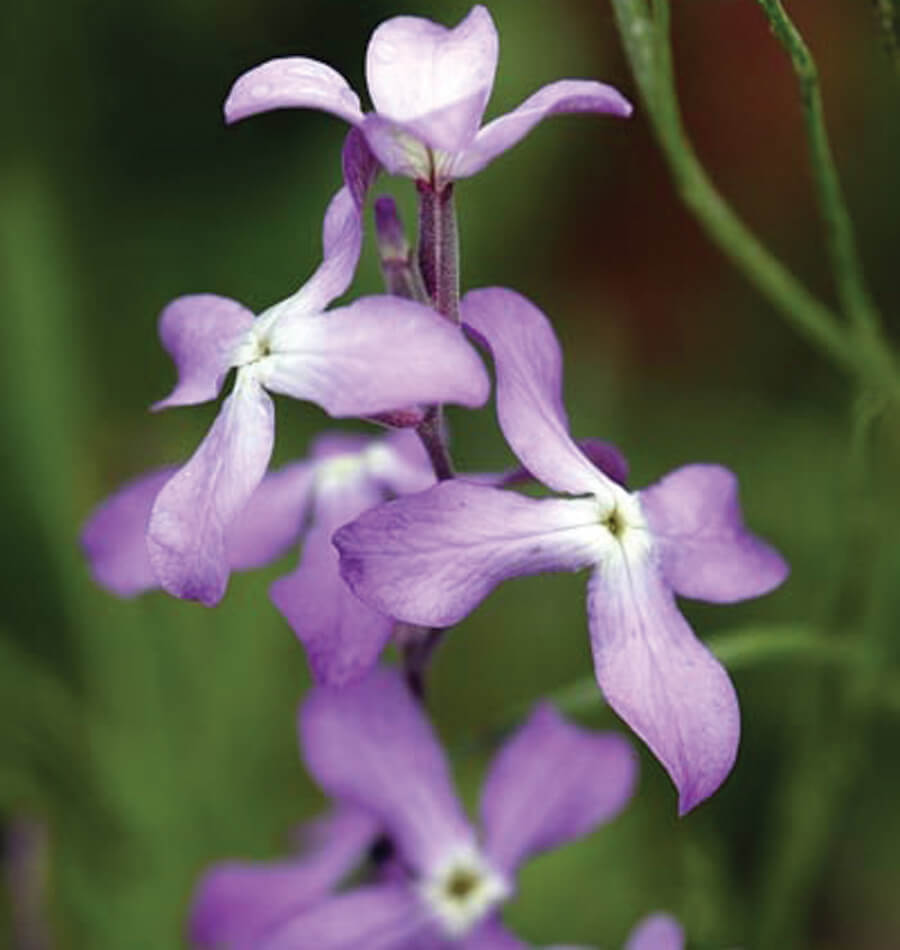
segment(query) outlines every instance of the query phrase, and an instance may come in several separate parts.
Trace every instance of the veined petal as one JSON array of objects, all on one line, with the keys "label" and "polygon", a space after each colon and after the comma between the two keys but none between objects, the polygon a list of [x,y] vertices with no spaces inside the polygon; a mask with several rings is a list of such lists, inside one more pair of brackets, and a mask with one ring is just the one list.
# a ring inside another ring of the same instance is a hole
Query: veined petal
[{"label": "veined petal", "polygon": [[272,928],[270,932],[246,950],[444,950],[428,912],[413,889],[405,885],[387,884],[360,888],[325,900],[308,910],[292,917],[281,926]]},{"label": "veined petal", "polygon": [[330,540],[335,530],[381,500],[383,494],[364,471],[343,476],[338,472],[329,480],[327,470],[320,473],[313,525],[305,538],[300,563],[292,573],[276,581],[270,589],[271,600],[286,619],[306,649],[310,666],[317,681],[334,686],[342,686],[366,673],[373,665],[391,636],[393,620],[362,602],[345,583],[339,573],[338,552]]},{"label": "veined petal", "polygon": [[272,403],[253,375],[242,371],[238,375],[233,392],[225,401],[212,427],[192,457],[164,486],[157,497],[151,513],[147,539],[150,562],[163,588],[178,597],[198,600],[211,607],[224,595],[229,572],[226,550],[226,533],[262,479],[272,452],[274,437],[274,412]]},{"label": "veined petal", "polygon": [[342,149],[342,168],[344,180],[361,214],[368,192],[376,179],[380,169],[377,158],[370,148],[365,136],[359,128],[354,127],[348,133]]},{"label": "veined petal", "polygon": [[266,475],[243,508],[226,531],[226,548],[228,560],[233,570],[246,570],[264,566],[279,557],[297,542],[308,506],[315,468],[308,462],[295,462]]},{"label": "veined petal", "polygon": [[739,503],[737,477],[725,467],[708,464],[693,464],[676,470],[639,493],[640,502],[662,557],[662,569],[667,582],[678,593],[684,596],[715,602],[728,603],[767,593],[782,583],[790,572],[787,564],[777,551],[745,528]]},{"label": "veined petal", "polygon": [[199,883],[192,903],[189,927],[191,943],[210,948],[242,946],[253,947],[258,939],[275,924],[323,899],[360,861],[379,833],[375,821],[364,812],[347,807],[339,807],[334,813],[313,823],[312,846],[306,854],[291,860],[267,863],[232,862],[216,865],[205,874]]},{"label": "veined petal", "polygon": [[260,362],[261,378],[268,389],[300,399],[314,401],[335,417],[369,415],[416,403],[452,402],[472,407],[481,406],[489,396],[489,381],[482,362],[460,331],[429,308],[415,302],[388,296],[363,297],[352,304],[315,317],[298,315],[281,318],[273,328],[271,339],[272,355]]},{"label": "veined petal", "polygon": [[281,108],[310,108],[332,113],[352,124],[362,121],[362,114],[358,97],[339,73],[322,62],[303,57],[285,57],[271,60],[242,74],[232,86],[224,106],[226,122],[231,123],[255,114]]},{"label": "veined petal", "polygon": [[165,307],[159,318],[159,335],[164,347],[175,362],[179,380],[169,396],[153,405],[152,410],[199,403],[217,398],[224,378],[232,364],[232,354],[236,344],[252,325],[255,316],[246,307],[231,299],[211,294],[196,294],[177,298]]},{"label": "veined petal", "polygon": [[341,553],[341,572],[356,593],[375,608],[407,622],[429,626],[449,626],[463,619],[499,582],[515,576],[551,571],[574,571],[596,562],[605,531],[599,524],[595,501],[588,499],[533,499],[510,492],[459,480],[445,481],[426,491],[377,506],[337,532],[334,541]]},{"label": "veined petal", "polygon": [[461,302],[462,320],[490,347],[496,367],[498,420],[509,445],[528,470],[548,487],[572,494],[594,493],[602,497],[606,490],[606,477],[591,464],[569,435],[568,422],[562,400],[562,353],[550,323],[537,307],[518,293],[502,288],[489,288],[469,292]]},{"label": "veined petal", "polygon": [[450,151],[458,151],[475,136],[493,85],[498,55],[497,31],[487,10],[479,4],[452,30],[420,17],[399,16],[383,22],[371,36],[366,57],[367,84],[376,112],[395,122],[408,123],[460,103],[466,103],[465,110],[442,128],[436,123],[430,124],[431,145]]},{"label": "veined petal", "polygon": [[158,493],[176,470],[173,466],[152,471],[128,482],[106,499],[91,513],[81,532],[81,542],[96,582],[120,597],[131,597],[158,586],[158,581],[151,567],[146,544],[146,533],[152,507]]},{"label": "veined petal", "polygon": [[460,950],[530,950],[529,945],[523,942],[510,932],[497,917],[490,917],[470,934],[462,939],[459,945]]},{"label": "veined petal", "polygon": [[478,172],[501,154],[516,144],[530,132],[535,125],[552,115],[579,113],[604,113],[627,118],[632,112],[632,105],[613,87],[596,81],[567,79],[557,81],[543,87],[533,94],[514,110],[490,122],[479,131],[474,139],[454,161],[453,178],[463,178]]},{"label": "veined petal", "polygon": [[312,689],[300,709],[299,726],[303,756],[311,773],[328,795],[368,810],[380,820],[404,862],[421,873],[430,870],[450,852],[474,843],[474,837],[454,793],[445,757],[428,721],[396,671],[377,667],[365,679],[339,690],[320,686]]},{"label": "veined petal", "polygon": [[637,777],[637,757],[628,742],[618,734],[591,732],[566,722],[550,704],[539,705],[524,725],[504,744],[491,766],[482,797],[482,825],[485,835],[485,850],[500,871],[512,874],[525,858],[582,837],[620,813],[631,798]]},{"label": "veined petal", "polygon": [[648,745],[669,773],[679,792],[679,814],[684,814],[716,791],[731,769],[737,752],[740,728],[737,697],[725,669],[693,633],[676,606],[673,594],[650,559],[613,562],[610,558],[592,576],[588,590],[588,613],[597,680],[609,704]]},{"label": "veined petal", "polygon": [[658,913],[643,919],[630,934],[626,944],[624,950],[684,950],[685,942],[684,931],[675,918],[666,914]]}]

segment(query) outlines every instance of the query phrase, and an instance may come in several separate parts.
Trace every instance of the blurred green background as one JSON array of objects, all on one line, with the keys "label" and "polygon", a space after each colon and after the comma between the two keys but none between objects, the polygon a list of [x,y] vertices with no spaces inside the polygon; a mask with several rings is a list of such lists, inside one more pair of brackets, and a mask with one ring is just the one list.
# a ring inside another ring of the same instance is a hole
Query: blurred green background
[{"label": "blurred green background", "polygon": [[[77,531],[93,505],[125,479],[147,468],[187,457],[215,414],[212,405],[150,416],[145,408],[170,388],[173,368],[156,340],[155,317],[169,299],[185,292],[216,291],[261,309],[299,286],[319,261],[321,214],[339,182],[338,154],[346,128],[334,117],[296,110],[269,114],[225,130],[220,108],[231,82],[245,69],[273,56],[301,53],[330,62],[362,93],[364,45],[374,25],[396,13],[417,13],[453,25],[468,11],[467,2],[212,0],[42,1],[4,12],[0,203],[3,279],[0,509],[5,537],[0,628],[0,816],[6,829],[7,884],[0,911],[4,947],[156,950],[180,947],[191,885],[213,859],[283,854],[291,827],[323,805],[295,754],[294,709],[309,681],[302,650],[265,595],[268,583],[293,565],[296,553],[263,573],[233,576],[225,602],[213,611],[155,594],[121,603],[94,587],[78,551]],[[526,293],[554,319],[567,354],[567,397],[575,435],[614,439],[630,458],[636,487],[687,461],[718,460],[739,473],[748,524],[779,546],[794,567],[790,582],[774,596],[732,608],[684,605],[701,636],[773,623],[786,637],[809,632],[848,648],[842,662],[789,654],[733,668],[744,710],[739,764],[719,794],[684,820],[675,819],[675,795],[659,765],[643,750],[640,792],[625,816],[589,839],[529,865],[506,918],[527,940],[618,947],[639,916],[663,907],[683,919],[694,947],[883,948],[900,947],[900,705],[889,674],[900,655],[896,416],[881,423],[863,486],[848,476],[852,387],[799,340],[728,265],[678,203],[640,111],[630,122],[579,117],[553,119],[459,190],[463,289],[499,283]],[[677,0],[673,14],[674,49],[686,124],[714,179],[768,244],[825,300],[834,298],[808,171],[800,108],[789,66],[753,0]],[[590,674],[581,577],[551,576],[506,584],[446,639],[432,674],[432,707],[466,795],[473,800],[497,732],[524,705]],[[854,0],[797,0],[789,5],[819,62],[832,140],[873,291],[889,321],[898,313],[900,84],[885,54],[871,5]],[[542,84],[563,76],[601,78],[635,96],[606,0],[494,1],[502,55],[488,117],[504,112]],[[459,468],[482,471],[511,461],[490,411],[450,413]],[[278,459],[297,457],[328,421],[317,408],[279,400]],[[378,291],[378,269],[369,243],[352,293]],[[578,710],[586,723],[623,728],[599,701]],[[382,181],[412,214],[410,184]],[[859,701],[848,706],[840,683],[859,680]]]}]

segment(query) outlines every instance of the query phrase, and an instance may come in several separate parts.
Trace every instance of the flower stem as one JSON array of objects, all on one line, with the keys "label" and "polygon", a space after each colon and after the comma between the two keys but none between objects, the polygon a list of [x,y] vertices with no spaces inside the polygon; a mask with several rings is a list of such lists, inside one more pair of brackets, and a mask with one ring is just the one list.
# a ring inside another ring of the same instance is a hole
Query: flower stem
[{"label": "flower stem", "polygon": [[744,224],[714,186],[698,158],[684,130],[676,93],[669,35],[669,8],[667,0],[653,0],[652,12],[647,0],[611,0],[623,45],[652,126],[680,196],[713,241],[770,302],[792,328],[844,372],[890,392],[894,399],[900,399],[900,385],[892,359],[885,349],[866,346],[779,261]]},{"label": "flower stem", "polygon": [[416,184],[419,197],[419,238],[418,251],[419,265],[426,289],[436,310],[443,316],[455,323],[459,324],[458,235],[452,182],[437,187],[420,179]]}]

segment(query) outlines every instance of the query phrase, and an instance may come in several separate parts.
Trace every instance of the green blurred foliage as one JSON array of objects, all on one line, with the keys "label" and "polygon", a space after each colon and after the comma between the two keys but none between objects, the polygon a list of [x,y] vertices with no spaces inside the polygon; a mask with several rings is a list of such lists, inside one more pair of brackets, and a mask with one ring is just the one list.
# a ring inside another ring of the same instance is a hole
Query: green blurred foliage
[{"label": "green blurred foliage", "polygon": [[[188,455],[213,416],[210,406],[151,417],[143,410],[171,384],[171,368],[155,337],[155,316],[170,297],[212,290],[261,308],[291,292],[317,264],[322,213],[339,180],[340,122],[311,112],[272,113],[225,130],[219,109],[232,79],[263,59],[295,52],[326,60],[361,90],[364,43],[378,21],[404,11],[455,23],[468,3],[140,0],[127,4],[45,0],[4,12],[0,206],[3,282],[0,502],[5,534],[0,650],[0,815],[34,817],[49,824],[47,913],[59,948],[154,950],[179,947],[192,881],[213,859],[283,854],[289,829],[323,804],[296,756],[293,711],[308,682],[301,649],[266,597],[266,587],[296,557],[253,576],[234,576],[225,602],[213,612],[155,594],[121,604],[94,587],[77,548],[78,528],[94,504],[129,475]],[[721,460],[740,474],[747,522],[781,548],[794,566],[791,581],[773,597],[733,608],[685,606],[701,636],[751,622],[823,624],[841,584],[838,637],[862,636],[878,667],[898,660],[897,418],[881,425],[868,494],[847,503],[850,387],[804,347],[722,261],[676,201],[640,114],[632,121],[555,119],[458,191],[464,288],[502,283],[528,294],[554,319],[567,354],[567,397],[575,434],[614,439],[630,457],[635,486],[690,460]],[[758,921],[785,903],[801,907],[804,945],[830,950],[900,946],[898,710],[873,712],[850,724],[827,714],[841,669],[782,659],[736,675],[745,725],[739,764],[717,797],[678,822],[673,792],[659,766],[644,752],[640,793],[626,816],[589,839],[529,865],[508,917],[529,941],[583,941],[615,948],[639,916],[661,907],[681,916],[696,947],[757,946]],[[805,162],[800,113],[789,70],[751,0],[686,0],[674,10],[675,53],[686,122],[715,180],[765,238],[817,292],[833,299]],[[582,577],[553,577],[515,581],[500,589],[447,639],[432,674],[432,706],[469,801],[474,798],[497,733],[512,711],[589,673]],[[829,127],[871,282],[885,315],[898,314],[900,91],[870,10],[852,0],[790,4],[821,66]],[[499,0],[490,5],[501,33],[501,62],[489,115],[510,108],[541,84],[563,76],[591,76],[632,88],[604,0],[536,4]],[[505,465],[510,458],[489,410],[450,415],[459,467],[476,470]],[[279,401],[278,457],[296,458],[328,420],[317,409]],[[813,847],[813,873],[782,887],[784,867]],[[368,247],[353,293],[378,290],[377,266]],[[853,744],[848,775],[828,776],[830,749]],[[859,515],[866,524],[859,546],[845,551],[845,519]],[[598,727],[622,728],[599,701],[582,715]],[[818,788],[842,781],[832,807],[817,809]],[[384,182],[412,218],[409,184]],[[15,946],[8,901],[0,918]]]}]

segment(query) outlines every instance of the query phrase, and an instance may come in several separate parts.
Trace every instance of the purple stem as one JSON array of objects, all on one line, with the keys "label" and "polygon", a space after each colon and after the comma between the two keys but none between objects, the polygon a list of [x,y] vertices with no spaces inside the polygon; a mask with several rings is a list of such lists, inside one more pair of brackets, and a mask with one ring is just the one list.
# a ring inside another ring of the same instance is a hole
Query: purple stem
[{"label": "purple stem", "polygon": [[418,180],[416,185],[419,196],[419,238],[418,251],[419,265],[426,289],[436,310],[452,322],[459,324],[458,237],[452,181],[437,189],[429,182]]}]

